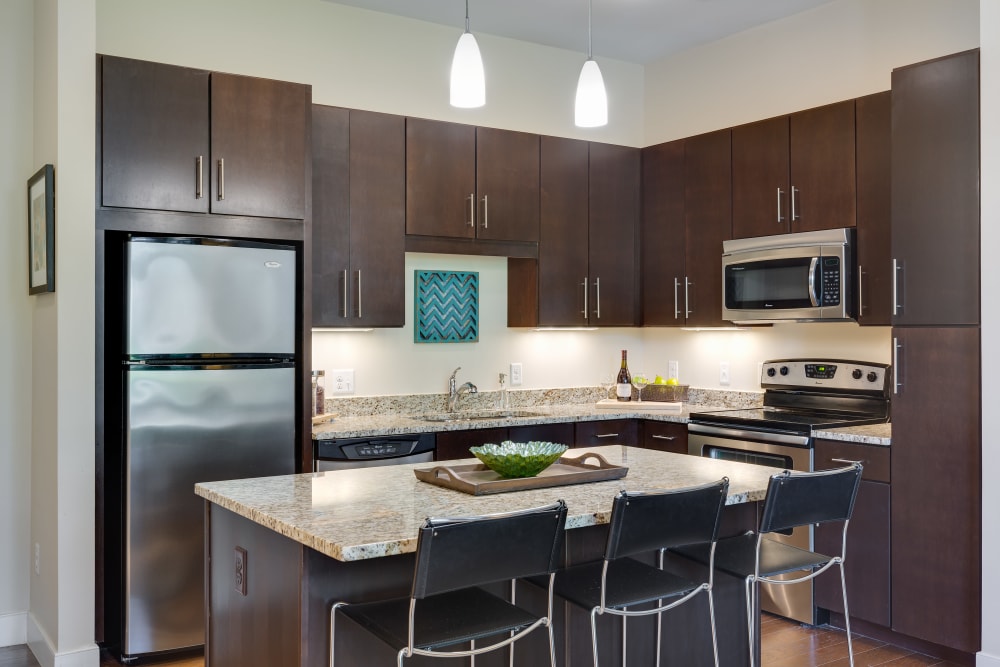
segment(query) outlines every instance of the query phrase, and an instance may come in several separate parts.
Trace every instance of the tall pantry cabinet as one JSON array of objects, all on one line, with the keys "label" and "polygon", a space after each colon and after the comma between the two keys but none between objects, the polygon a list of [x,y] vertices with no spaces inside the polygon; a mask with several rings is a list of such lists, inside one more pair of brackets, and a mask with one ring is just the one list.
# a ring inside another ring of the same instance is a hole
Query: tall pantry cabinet
[{"label": "tall pantry cabinet", "polygon": [[979,145],[979,53],[973,50],[894,70],[892,74],[892,140],[891,219],[893,275],[893,367],[891,480],[892,628],[896,632],[968,653],[979,651],[981,626],[981,399]]}]

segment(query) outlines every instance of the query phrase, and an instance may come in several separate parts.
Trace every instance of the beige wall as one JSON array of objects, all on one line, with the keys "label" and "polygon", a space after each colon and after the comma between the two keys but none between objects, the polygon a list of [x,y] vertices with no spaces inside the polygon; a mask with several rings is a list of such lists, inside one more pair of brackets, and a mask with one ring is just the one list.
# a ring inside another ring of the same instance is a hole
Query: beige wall
[{"label": "beige wall", "polygon": [[11,0],[0,3],[0,129],[0,230],[0,265],[4,266],[5,279],[0,282],[0,446],[0,646],[25,642],[29,584],[28,578],[30,545],[29,528],[30,453],[31,323],[34,298],[27,295],[27,224],[26,181],[37,168],[32,158],[32,49],[33,9],[31,0]]}]

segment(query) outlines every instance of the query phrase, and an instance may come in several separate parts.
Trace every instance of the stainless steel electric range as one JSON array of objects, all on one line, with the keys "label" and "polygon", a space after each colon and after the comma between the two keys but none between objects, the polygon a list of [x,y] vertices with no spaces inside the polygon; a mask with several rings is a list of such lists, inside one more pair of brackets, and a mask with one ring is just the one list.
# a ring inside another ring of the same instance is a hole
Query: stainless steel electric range
[{"label": "stainless steel electric range", "polygon": [[[793,470],[813,471],[813,431],[888,422],[890,418],[890,366],[878,363],[807,358],[764,361],[761,368],[761,387],[765,390],[762,407],[690,413],[688,429],[689,454]],[[809,624],[817,622],[811,581],[793,585],[761,585],[761,609]],[[813,532],[811,527],[803,527],[780,539],[796,546],[813,548]]]}]

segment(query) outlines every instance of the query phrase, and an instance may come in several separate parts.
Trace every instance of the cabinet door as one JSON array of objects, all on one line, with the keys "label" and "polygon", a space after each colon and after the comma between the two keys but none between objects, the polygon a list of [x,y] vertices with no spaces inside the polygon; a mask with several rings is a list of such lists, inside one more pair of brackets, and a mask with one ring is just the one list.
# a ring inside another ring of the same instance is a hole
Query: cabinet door
[{"label": "cabinet door", "polygon": [[101,56],[101,158],[102,162],[101,205],[106,206],[206,213],[209,201],[205,172],[210,170],[209,139],[209,72],[200,70],[108,56]]},{"label": "cabinet door", "polygon": [[484,239],[537,242],[539,238],[539,135],[480,127],[476,131],[476,189],[479,202],[477,237]]},{"label": "cabinet door", "polygon": [[633,148],[606,144],[592,143],[590,147],[589,190],[589,263],[590,283],[589,324],[600,326],[634,326],[638,324],[638,304],[637,237],[639,209],[640,150]]},{"label": "cabinet door", "polygon": [[476,127],[469,125],[412,118],[406,118],[406,234],[466,238],[475,238],[476,234]]},{"label": "cabinet door", "polygon": [[732,129],[732,238],[746,238],[790,232],[789,189],[789,120],[788,115],[736,127]]},{"label": "cabinet door", "polygon": [[589,273],[588,268],[589,243],[588,234],[588,166],[589,144],[584,141],[545,136],[540,139],[540,233],[538,253],[538,324],[544,326],[579,326],[587,323]]},{"label": "cabinet door", "polygon": [[666,422],[644,420],[642,424],[642,437],[640,446],[644,448],[681,454],[688,454],[688,446],[687,425],[682,423]]},{"label": "cabinet door", "polygon": [[979,650],[981,622],[981,451],[980,334],[977,328],[920,328],[893,328],[896,353],[897,393],[892,396],[891,516],[892,550],[892,629],[906,635],[972,653]]},{"label": "cabinet door", "polygon": [[435,460],[441,461],[458,459],[475,458],[469,450],[470,447],[491,443],[500,443],[508,438],[508,428],[488,428],[482,429],[440,432],[436,434],[436,445]]},{"label": "cabinet door", "polygon": [[898,266],[894,325],[952,325],[979,324],[980,311],[979,108],[979,58],[978,49],[892,71],[892,172],[891,176],[892,256]]},{"label": "cabinet door", "polygon": [[855,114],[855,100],[849,100],[792,114],[789,119],[790,137],[790,208],[791,228],[793,232],[853,227],[856,223]]},{"label": "cabinet door", "polygon": [[589,447],[615,445],[638,446],[638,420],[624,419],[604,420],[577,422],[575,426],[575,447]]},{"label": "cabinet door", "polygon": [[264,217],[300,219],[305,217],[305,173],[309,152],[306,144],[309,133],[311,90],[307,85],[213,72],[211,76],[211,128],[212,166],[210,170],[212,187],[211,212],[216,213]]},{"label": "cabinet door", "polygon": [[727,324],[721,319],[722,307],[722,242],[730,238],[732,233],[731,143],[729,130],[722,130],[685,139],[685,171],[686,283],[683,291],[687,326],[720,326]]},{"label": "cabinet door", "polygon": [[373,112],[351,110],[350,115],[350,195],[351,249],[350,290],[352,323],[356,326],[375,327],[402,327],[405,322],[404,268],[405,216],[405,117]]},{"label": "cabinet door", "polygon": [[508,435],[509,439],[515,442],[527,442],[534,441],[551,442],[573,446],[575,430],[573,422],[564,422],[562,423],[553,423],[518,426],[510,426]]},{"label": "cabinet door", "polygon": [[891,260],[890,237],[891,229],[890,206],[891,171],[891,93],[887,91],[856,99],[857,191],[857,204],[858,324],[863,325],[888,326],[891,320]]},{"label": "cabinet door", "polygon": [[313,206],[312,217],[312,326],[334,327],[350,325],[350,249],[351,243],[350,220],[350,111],[342,108],[318,105],[312,105]]},{"label": "cabinet door", "polygon": [[641,264],[642,326],[680,326],[684,324],[682,293],[685,273],[684,162],[684,140],[679,140],[642,149]]}]

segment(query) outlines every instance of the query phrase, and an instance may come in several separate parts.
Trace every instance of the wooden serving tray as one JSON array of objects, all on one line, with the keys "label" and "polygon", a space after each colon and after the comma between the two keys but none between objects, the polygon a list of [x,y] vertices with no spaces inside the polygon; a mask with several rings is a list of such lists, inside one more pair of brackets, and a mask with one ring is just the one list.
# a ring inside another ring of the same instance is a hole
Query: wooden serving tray
[{"label": "wooden serving tray", "polygon": [[414,472],[418,480],[473,495],[485,495],[550,487],[619,479],[626,476],[629,467],[611,464],[597,453],[586,453],[576,457],[562,457],[536,476],[527,478],[503,478],[484,464],[476,463],[437,466],[423,469],[415,468]]}]

